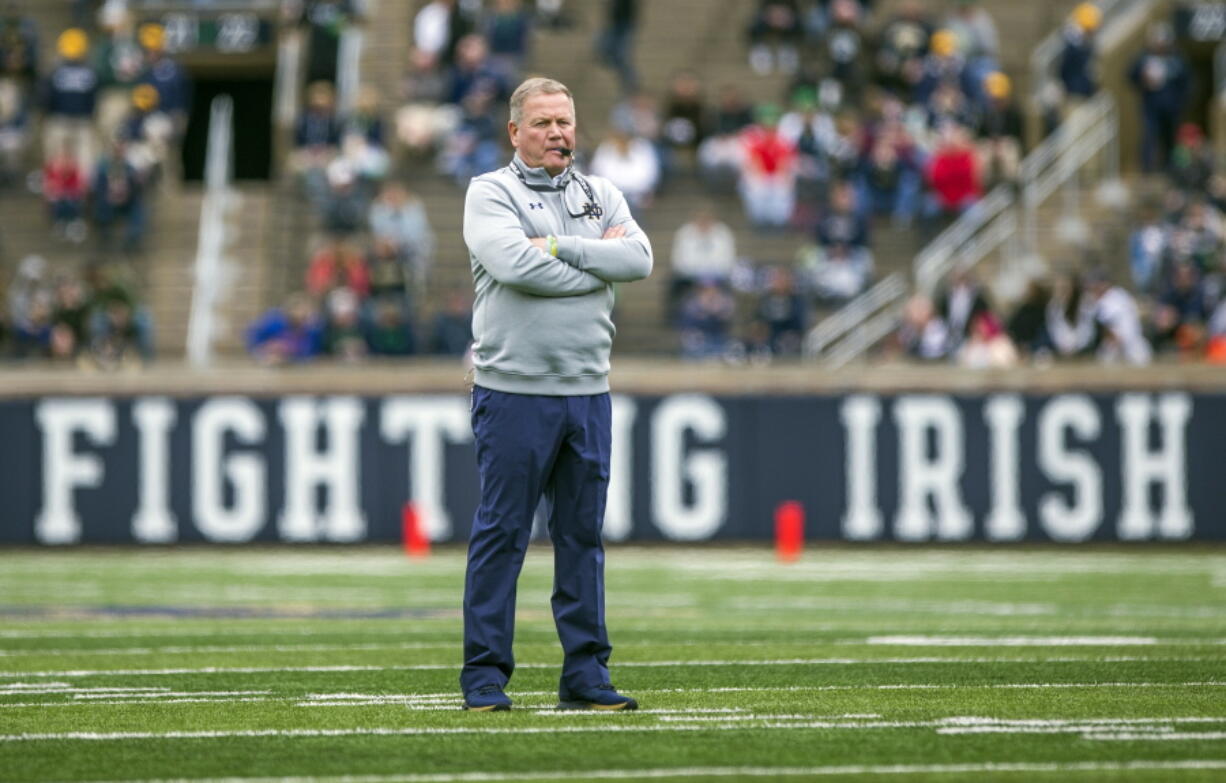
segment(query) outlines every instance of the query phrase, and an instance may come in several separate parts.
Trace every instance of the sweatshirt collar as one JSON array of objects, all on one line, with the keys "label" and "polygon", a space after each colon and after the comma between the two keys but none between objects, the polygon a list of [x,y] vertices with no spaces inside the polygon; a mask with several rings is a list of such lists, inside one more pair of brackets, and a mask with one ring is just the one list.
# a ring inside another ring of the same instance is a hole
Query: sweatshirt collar
[{"label": "sweatshirt collar", "polygon": [[542,167],[528,167],[516,151],[511,164],[512,169],[530,189],[562,190],[569,184],[572,176],[573,166],[569,166],[556,176],[552,176]]}]

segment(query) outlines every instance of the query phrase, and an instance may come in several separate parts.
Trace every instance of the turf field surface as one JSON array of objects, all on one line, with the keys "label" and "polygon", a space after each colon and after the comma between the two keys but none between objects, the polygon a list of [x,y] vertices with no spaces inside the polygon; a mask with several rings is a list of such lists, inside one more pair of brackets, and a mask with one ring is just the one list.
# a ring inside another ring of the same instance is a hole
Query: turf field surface
[{"label": "turf field surface", "polygon": [[615,547],[608,554],[608,621],[614,645],[614,684],[643,703],[637,714],[554,712],[560,656],[548,608],[551,558],[548,548],[533,549],[520,584],[513,713],[463,713],[457,688],[464,552],[451,548],[414,561],[389,548],[149,549],[18,550],[0,555],[0,780],[322,779],[390,783],[397,781],[744,779],[951,781],[1226,781],[1226,551],[1212,548],[918,549],[812,548],[798,564],[782,565],[763,549]]}]

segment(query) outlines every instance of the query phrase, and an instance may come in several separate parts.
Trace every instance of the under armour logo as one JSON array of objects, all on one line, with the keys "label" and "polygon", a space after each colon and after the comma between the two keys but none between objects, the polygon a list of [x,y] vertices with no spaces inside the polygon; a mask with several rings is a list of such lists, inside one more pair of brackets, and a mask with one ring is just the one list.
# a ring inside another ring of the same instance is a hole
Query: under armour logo
[{"label": "under armour logo", "polygon": [[544,209],[543,203],[539,202],[530,202],[528,205],[531,210],[540,209]]}]

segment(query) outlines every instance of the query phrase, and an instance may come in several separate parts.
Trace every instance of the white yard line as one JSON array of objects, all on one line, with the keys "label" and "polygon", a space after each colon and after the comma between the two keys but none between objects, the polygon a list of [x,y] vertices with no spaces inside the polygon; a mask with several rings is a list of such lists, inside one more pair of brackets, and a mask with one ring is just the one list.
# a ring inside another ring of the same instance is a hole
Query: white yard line
[{"label": "white yard line", "polygon": [[[1098,682],[1046,683],[1033,682],[1019,683],[913,683],[858,685],[724,687],[708,688],[636,689],[637,694],[773,693],[875,690],[1009,689],[1103,689],[1126,688],[1198,688],[1226,686],[1226,681],[1193,681],[1189,682]],[[453,692],[438,694],[403,694],[373,695],[367,698],[307,699],[301,697],[203,698],[185,698],[174,701],[157,699],[155,693],[145,700],[14,702],[0,702],[0,709],[20,707],[87,707],[122,704],[263,702],[270,701],[294,702],[298,707],[350,707],[407,704],[459,704],[460,694]],[[554,691],[509,691],[509,695],[516,699],[535,697],[557,697]]]},{"label": "white yard line", "polygon": [[656,724],[630,724],[604,721],[586,724],[549,727],[407,727],[299,729],[210,730],[155,732],[79,732],[31,733],[0,735],[0,742],[57,741],[189,740],[275,737],[300,739],[355,736],[500,735],[560,734],[598,732],[725,731],[755,730],[765,728],[788,729],[865,730],[907,728],[947,729],[984,727],[996,733],[1071,733],[1105,737],[1128,733],[1162,739],[1173,737],[1191,740],[1215,739],[1226,732],[1175,732],[1174,725],[1188,723],[1226,723],[1226,718],[1186,717],[1150,718],[1087,718],[1075,720],[1018,720],[958,716],[921,721],[900,721],[852,718],[825,719],[821,716],[763,714],[754,716],[721,716],[711,723],[702,722],[702,716],[659,716]]},{"label": "white yard line", "polygon": [[[1051,657],[929,657],[890,658],[814,658],[701,660],[623,661],[618,663],[618,667],[642,668],[811,665],[816,666],[943,664],[964,665],[969,663],[990,664],[1118,663],[1123,662],[1219,662],[1219,657],[1191,656],[1073,656]],[[434,664],[378,665],[342,665],[247,667],[210,666],[198,667],[132,669],[14,671],[0,672],[0,678],[40,678],[45,677],[68,678],[122,676],[150,676],[204,674],[246,674],[276,672],[331,673],[340,672],[399,671],[445,671],[457,669],[457,664]],[[557,663],[519,663],[518,669],[554,669]]]},{"label": "white yard line", "polygon": [[[240,778],[193,779],[191,783],[495,783],[501,781],[550,780],[612,780],[642,778],[657,779],[717,777],[905,776],[910,775],[981,775],[987,773],[1014,773],[1018,774],[1165,771],[1171,772],[1226,769],[1226,759],[1186,759],[1182,760],[1143,760],[1120,762],[1009,763],[997,762],[959,764],[901,765],[839,765],[796,767],[697,767],[558,771],[552,770],[529,772],[474,772],[394,775],[357,775],[326,777]],[[169,780],[113,781],[109,783],[181,783]]]},{"label": "white yard line", "polygon": [[1217,732],[1182,732],[1160,733],[1128,732],[1095,734],[1089,733],[1083,735],[1083,739],[1098,741],[1217,741],[1226,739],[1226,730]]},{"label": "white yard line", "polygon": [[[1150,636],[987,636],[890,635],[824,640],[818,640],[818,644],[846,646],[959,647],[1014,647],[1209,646],[1226,645],[1225,638],[1161,638]],[[133,656],[218,654],[242,654],[272,652],[298,653],[309,652],[368,652],[410,650],[445,650],[455,648],[456,641],[439,642],[218,645],[185,645],[103,648],[36,648],[0,649],[0,657],[20,658],[27,657]],[[641,649],[703,646],[756,647],[802,645],[812,646],[812,642],[791,641],[775,642],[716,642],[691,640],[682,642],[634,643],[622,646],[629,649]],[[521,646],[555,646],[555,642],[527,642]]]},{"label": "white yard line", "polygon": [[[951,636],[929,635],[895,635],[891,636],[872,636],[858,642],[854,640],[840,641],[839,644],[857,644],[893,646],[948,647],[998,646],[1017,647],[1100,646],[1146,646],[1162,644],[1176,644],[1191,643],[1184,640],[1160,640],[1156,637],[1124,636]],[[1224,640],[1196,640],[1203,644],[1218,644]]]}]

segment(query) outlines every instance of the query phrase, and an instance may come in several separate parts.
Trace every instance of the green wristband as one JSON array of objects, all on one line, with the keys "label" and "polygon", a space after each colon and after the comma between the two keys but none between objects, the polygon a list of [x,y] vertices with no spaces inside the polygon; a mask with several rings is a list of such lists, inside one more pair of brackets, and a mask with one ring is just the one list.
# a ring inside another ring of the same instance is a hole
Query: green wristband
[{"label": "green wristband", "polygon": [[550,255],[556,258],[558,255],[558,238],[554,235],[550,234],[547,238],[548,251]]}]

